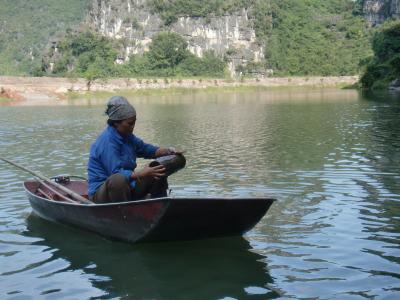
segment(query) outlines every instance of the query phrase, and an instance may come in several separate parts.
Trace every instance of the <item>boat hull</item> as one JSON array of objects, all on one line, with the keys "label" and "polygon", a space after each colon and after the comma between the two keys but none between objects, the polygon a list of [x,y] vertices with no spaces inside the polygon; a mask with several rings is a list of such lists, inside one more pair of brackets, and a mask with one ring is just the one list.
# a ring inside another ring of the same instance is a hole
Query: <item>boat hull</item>
[{"label": "boat hull", "polygon": [[[90,205],[70,203],[46,199],[35,192],[39,183],[32,181],[25,182],[24,186],[34,213],[43,218],[48,220],[75,226],[84,229],[92,231],[107,237],[132,243],[142,241],[150,242],[163,241],[189,240],[216,237],[242,235],[255,226],[265,214],[274,200],[269,198],[242,198],[238,199],[216,198],[173,198],[169,197],[136,201]],[[81,183],[71,182],[69,188],[76,186],[75,191],[82,193],[85,187]]]}]

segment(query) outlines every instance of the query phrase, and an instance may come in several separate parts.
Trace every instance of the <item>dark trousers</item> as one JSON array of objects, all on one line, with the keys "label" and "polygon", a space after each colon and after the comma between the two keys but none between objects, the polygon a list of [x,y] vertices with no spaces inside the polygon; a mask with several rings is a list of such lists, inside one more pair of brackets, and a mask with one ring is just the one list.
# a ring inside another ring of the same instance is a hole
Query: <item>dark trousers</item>
[{"label": "dark trousers", "polygon": [[105,181],[91,198],[92,202],[99,203],[122,202],[144,199],[149,193],[152,198],[167,197],[168,184],[166,177],[158,179],[148,178],[144,178],[136,182],[135,190],[131,188],[130,184],[122,174],[113,174]]}]

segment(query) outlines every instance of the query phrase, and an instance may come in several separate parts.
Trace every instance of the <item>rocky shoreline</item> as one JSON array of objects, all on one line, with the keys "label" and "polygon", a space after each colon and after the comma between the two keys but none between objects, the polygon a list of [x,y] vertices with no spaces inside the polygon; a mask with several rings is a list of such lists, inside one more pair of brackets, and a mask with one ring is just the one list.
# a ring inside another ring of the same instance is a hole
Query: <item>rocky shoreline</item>
[{"label": "rocky shoreline", "polygon": [[207,79],[195,78],[191,79],[163,78],[125,78],[102,80],[97,80],[89,85],[87,80],[80,78],[26,77],[0,76],[0,98],[7,98],[11,104],[35,105],[42,104],[56,104],[68,98],[68,93],[74,92],[83,94],[87,92],[118,92],[118,90],[148,90],[178,88],[190,89],[223,88],[234,88],[243,86],[252,87],[319,87],[350,86],[355,84],[359,81],[359,76],[317,77],[289,77],[277,78],[273,77],[263,78],[246,78],[237,80],[229,79]]}]

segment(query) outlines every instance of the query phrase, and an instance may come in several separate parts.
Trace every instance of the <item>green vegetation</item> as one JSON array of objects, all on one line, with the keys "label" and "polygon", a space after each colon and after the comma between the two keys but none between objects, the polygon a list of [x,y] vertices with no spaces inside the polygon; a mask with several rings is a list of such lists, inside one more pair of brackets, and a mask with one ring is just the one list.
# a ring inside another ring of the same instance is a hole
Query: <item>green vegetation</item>
[{"label": "green vegetation", "polygon": [[3,104],[8,102],[11,100],[9,98],[1,97],[0,95],[0,103],[4,103]]},{"label": "green vegetation", "polygon": [[267,67],[274,70],[274,74],[279,76],[288,75],[347,75],[358,74],[360,70],[359,63],[371,54],[368,29],[363,18],[353,14],[353,10],[357,8],[352,1],[344,0],[300,0],[296,1],[288,0],[271,0],[269,4],[264,1],[257,1],[255,8],[256,28],[259,39],[265,41],[266,47],[265,55]]},{"label": "green vegetation", "polygon": [[392,80],[400,78],[400,21],[389,21],[384,24],[374,33],[372,45],[374,53],[374,56],[369,61],[367,65],[366,70],[361,79],[361,83],[364,88],[371,89],[380,89],[387,88],[389,84]]},{"label": "green vegetation", "polygon": [[[77,33],[66,29],[79,24],[87,11],[87,4],[92,0],[71,0],[64,2],[57,0],[3,0],[0,10],[0,75],[43,75],[40,65],[47,71],[50,67],[50,62],[55,62],[52,75],[63,76],[85,76],[89,83],[98,78],[110,77],[145,76],[225,76],[226,62],[211,53],[206,53],[202,59],[189,53],[186,42],[178,35],[171,33],[162,33],[156,36],[149,53],[131,56],[127,64],[119,65],[115,64],[118,53],[122,52],[121,42],[113,41],[89,32]],[[202,17],[209,21],[212,16],[219,16],[246,8],[253,22],[258,42],[265,45],[265,60],[256,64],[252,62],[238,70],[245,75],[250,75],[258,70],[274,69],[274,76],[315,75],[351,75],[360,73],[360,63],[372,54],[369,31],[361,14],[363,0],[232,0],[146,0],[154,13],[160,14],[166,27],[172,24],[181,16]],[[61,40],[59,47],[60,53],[49,53],[53,61],[45,58],[42,64],[43,51],[51,42]],[[140,27],[137,20],[127,17],[124,22],[135,24],[135,28]]]},{"label": "green vegetation", "polygon": [[[301,92],[308,92],[316,90],[317,86],[291,86],[289,83],[286,87],[285,85],[279,86],[274,86],[244,85],[224,87],[222,86],[209,86],[205,88],[187,87],[154,88],[118,90],[118,94],[130,98],[136,96],[153,96],[176,95],[200,93],[202,94],[207,93],[247,93],[263,91],[281,91],[298,93]],[[108,99],[116,93],[112,91],[88,91],[86,92],[69,92],[67,95],[69,99],[74,101],[85,100],[92,100],[96,101]],[[330,87],[339,88],[335,85]]]},{"label": "green vegetation", "polygon": [[23,75],[32,74],[40,65],[43,52],[50,39],[59,33],[64,33],[67,28],[79,23],[83,18],[86,12],[88,0],[70,0],[66,1],[52,0],[37,0],[33,1],[19,0],[2,0],[0,7],[0,75]]},{"label": "green vegetation", "polygon": [[171,0],[148,0],[148,4],[155,13],[159,14],[164,22],[164,24],[168,26],[177,21],[178,17],[182,16],[201,17],[207,18],[213,15],[219,16],[226,13],[230,13],[242,8],[246,8],[250,6],[254,3],[254,0]]},{"label": "green vegetation", "polygon": [[[88,84],[88,90],[93,81],[99,78],[113,77],[118,75],[114,62],[117,56],[117,52],[113,47],[110,40],[104,37],[95,34],[89,31],[85,31],[81,33],[69,32],[65,38],[58,45],[57,53],[53,47],[50,51],[49,56],[54,59],[54,64],[52,74],[59,76],[67,76],[86,77]],[[48,68],[50,63],[43,59],[42,74]]]},{"label": "green vegetation", "polygon": [[[59,43],[57,52],[52,49],[49,54],[51,60],[55,61],[53,68],[52,74],[59,76],[68,76],[85,77],[88,81],[88,89],[93,80],[100,78],[117,77],[166,76],[214,76],[219,77],[224,76],[225,63],[210,52],[205,54],[203,58],[197,57],[187,50],[187,43],[182,37],[177,34],[168,32],[162,32],[154,36],[148,52],[143,55],[134,55],[130,57],[129,62],[121,65],[114,63],[117,56],[113,41],[89,31],[83,32],[69,33],[64,40]],[[49,68],[50,62],[45,62],[43,66],[43,71]]]},{"label": "green vegetation", "polygon": [[203,17],[207,18],[237,11],[242,8],[249,8],[259,42],[266,45],[265,57],[266,59],[263,65],[257,66],[251,65],[240,70],[243,74],[262,68],[273,69],[276,76],[305,75],[351,75],[360,73],[360,61],[371,55],[370,36],[364,20],[361,15],[363,1],[337,0],[246,0],[205,0],[149,0],[150,5],[156,13],[160,14],[166,25],[170,25],[181,16]]}]

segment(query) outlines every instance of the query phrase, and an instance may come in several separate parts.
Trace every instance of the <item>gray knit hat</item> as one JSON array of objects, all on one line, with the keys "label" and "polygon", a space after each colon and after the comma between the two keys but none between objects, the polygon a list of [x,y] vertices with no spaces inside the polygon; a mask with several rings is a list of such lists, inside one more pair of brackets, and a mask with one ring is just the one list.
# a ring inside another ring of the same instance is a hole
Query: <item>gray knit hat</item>
[{"label": "gray knit hat", "polygon": [[125,97],[119,96],[113,96],[108,100],[107,105],[106,112],[105,112],[110,120],[117,121],[123,120],[136,116],[136,112],[135,108],[131,105]]}]

